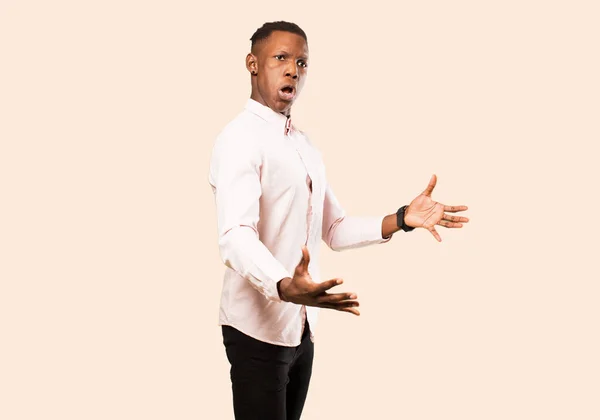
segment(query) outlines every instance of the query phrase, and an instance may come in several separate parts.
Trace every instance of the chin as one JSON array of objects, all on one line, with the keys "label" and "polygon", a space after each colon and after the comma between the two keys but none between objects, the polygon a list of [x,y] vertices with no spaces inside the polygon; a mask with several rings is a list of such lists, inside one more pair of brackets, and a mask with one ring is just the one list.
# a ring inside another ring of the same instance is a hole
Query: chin
[{"label": "chin", "polygon": [[280,100],[276,100],[275,102],[274,100],[274,108],[279,112],[284,112],[290,110],[294,102],[293,101],[289,102],[284,102]]}]

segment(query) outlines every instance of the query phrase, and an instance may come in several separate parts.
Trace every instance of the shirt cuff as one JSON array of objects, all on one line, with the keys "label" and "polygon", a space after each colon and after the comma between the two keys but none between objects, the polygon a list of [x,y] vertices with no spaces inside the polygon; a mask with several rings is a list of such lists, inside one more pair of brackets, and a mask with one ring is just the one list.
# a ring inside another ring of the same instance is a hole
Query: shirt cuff
[{"label": "shirt cuff", "polygon": [[276,302],[283,302],[279,295],[277,287],[277,283],[281,280],[287,277],[292,277],[288,272],[281,264],[277,263],[278,264],[272,264],[267,267],[260,267],[254,264],[254,270],[252,270],[250,275],[257,280],[252,283],[260,285],[259,290],[268,300]]}]

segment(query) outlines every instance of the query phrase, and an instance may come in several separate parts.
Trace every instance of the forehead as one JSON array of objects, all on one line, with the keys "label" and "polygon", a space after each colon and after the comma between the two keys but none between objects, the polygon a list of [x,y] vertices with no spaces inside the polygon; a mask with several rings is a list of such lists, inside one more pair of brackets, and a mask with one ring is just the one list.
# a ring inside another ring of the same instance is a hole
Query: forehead
[{"label": "forehead", "polygon": [[308,46],[303,37],[297,34],[283,31],[273,31],[268,38],[262,41],[261,52],[266,52],[271,53],[280,50],[284,50],[290,54],[308,56]]}]

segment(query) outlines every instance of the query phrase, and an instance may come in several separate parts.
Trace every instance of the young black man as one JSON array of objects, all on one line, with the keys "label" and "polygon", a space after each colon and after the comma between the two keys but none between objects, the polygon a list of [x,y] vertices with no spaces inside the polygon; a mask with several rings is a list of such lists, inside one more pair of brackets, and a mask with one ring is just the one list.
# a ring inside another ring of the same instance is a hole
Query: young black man
[{"label": "young black man", "polygon": [[311,377],[314,346],[314,329],[319,308],[333,309],[359,315],[356,293],[329,293],[330,289],[342,283],[341,278],[321,282],[319,274],[319,246],[321,239],[332,249],[338,251],[388,242],[397,230],[410,231],[417,227],[429,230],[437,240],[441,240],[435,225],[458,229],[469,219],[445,213],[467,210],[466,206],[446,206],[430,199],[436,180],[435,174],[426,189],[407,206],[385,216],[351,216],[346,214],[328,184],[321,155],[305,134],[291,124],[291,110],[306,81],[309,59],[307,36],[301,28],[291,22],[267,22],[251,36],[251,51],[246,58],[246,67],[250,75],[251,94],[244,109],[220,133],[214,145],[209,174],[209,182],[214,192],[217,209],[220,256],[226,266],[219,317],[227,357],[230,363],[234,411],[236,420],[298,420],[302,413]]}]

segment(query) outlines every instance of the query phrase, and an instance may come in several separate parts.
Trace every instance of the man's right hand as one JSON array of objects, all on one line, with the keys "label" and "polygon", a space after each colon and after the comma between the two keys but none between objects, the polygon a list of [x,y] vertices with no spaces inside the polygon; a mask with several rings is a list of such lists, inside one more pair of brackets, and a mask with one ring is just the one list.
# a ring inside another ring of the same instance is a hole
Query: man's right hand
[{"label": "man's right hand", "polygon": [[359,310],[355,308],[359,306],[356,294],[352,293],[337,293],[331,294],[326,292],[335,286],[343,283],[343,280],[338,278],[319,283],[314,283],[308,271],[308,267],[310,260],[310,256],[307,247],[303,245],[302,250],[302,258],[295,270],[293,279],[288,277],[279,281],[279,292],[282,300],[293,303],[298,304],[338,310],[352,313],[356,315],[360,315]]}]

